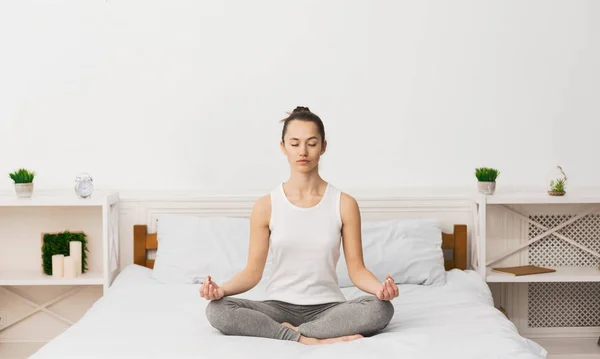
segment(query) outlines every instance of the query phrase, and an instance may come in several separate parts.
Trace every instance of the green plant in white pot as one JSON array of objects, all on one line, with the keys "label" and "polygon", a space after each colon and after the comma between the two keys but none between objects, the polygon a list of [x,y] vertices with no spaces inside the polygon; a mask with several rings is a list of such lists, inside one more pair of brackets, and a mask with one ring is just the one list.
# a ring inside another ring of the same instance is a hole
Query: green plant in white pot
[{"label": "green plant in white pot", "polygon": [[33,181],[35,176],[35,172],[27,170],[28,169],[21,168],[12,173],[9,174],[10,178],[14,181],[15,186],[15,190],[18,197],[23,198],[27,198],[31,197],[33,193],[34,187]]},{"label": "green plant in white pot", "polygon": [[490,195],[494,193],[496,189],[496,179],[500,173],[497,169],[484,167],[480,167],[475,169],[475,175],[478,180],[478,191],[487,195]]}]

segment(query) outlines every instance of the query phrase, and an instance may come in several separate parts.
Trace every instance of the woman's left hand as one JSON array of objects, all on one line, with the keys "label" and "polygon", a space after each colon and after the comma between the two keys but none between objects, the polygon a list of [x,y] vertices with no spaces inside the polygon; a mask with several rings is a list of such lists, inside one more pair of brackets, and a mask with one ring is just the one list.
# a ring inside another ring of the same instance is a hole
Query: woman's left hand
[{"label": "woman's left hand", "polygon": [[391,300],[399,295],[399,291],[397,286],[394,281],[388,273],[385,280],[382,285],[376,294],[376,297],[381,300]]}]

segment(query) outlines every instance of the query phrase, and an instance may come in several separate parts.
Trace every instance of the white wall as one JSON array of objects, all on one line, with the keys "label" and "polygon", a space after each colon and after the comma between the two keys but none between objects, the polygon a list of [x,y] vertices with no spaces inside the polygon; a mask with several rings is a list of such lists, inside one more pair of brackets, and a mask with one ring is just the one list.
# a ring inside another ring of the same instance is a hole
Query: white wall
[{"label": "white wall", "polygon": [[0,2],[0,175],[0,191],[13,189],[7,172],[23,166],[37,171],[36,188],[70,188],[75,174],[86,170],[94,176],[97,187],[127,190],[211,189],[241,192],[253,189],[268,189],[288,177],[288,166],[278,147],[281,126],[278,120],[297,105],[308,106],[324,119],[331,147],[322,164],[322,176],[344,188],[472,185],[475,166],[494,166],[500,169],[502,185],[541,185],[555,164],[563,164],[573,186],[596,185],[600,172],[596,140],[599,130],[598,84],[600,80],[600,3],[592,1],[277,1],[222,0],[218,1],[13,1]]}]

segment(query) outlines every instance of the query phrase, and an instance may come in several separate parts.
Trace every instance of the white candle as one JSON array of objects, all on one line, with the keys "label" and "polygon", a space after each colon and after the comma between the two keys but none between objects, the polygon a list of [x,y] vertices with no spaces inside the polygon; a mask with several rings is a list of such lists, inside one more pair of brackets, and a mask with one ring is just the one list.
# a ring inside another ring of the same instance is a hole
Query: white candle
[{"label": "white candle", "polygon": [[60,254],[58,254],[52,256],[52,276],[55,277],[63,277],[63,271],[64,255]]},{"label": "white candle", "polygon": [[82,274],[82,269],[81,260],[77,260],[75,264],[76,268],[76,275],[79,276]]},{"label": "white candle", "polygon": [[75,264],[76,260],[72,257],[68,256],[64,256],[64,278],[74,278],[77,276],[76,272],[76,268]]},{"label": "white candle", "polygon": [[70,256],[74,259],[76,270],[76,275],[80,275],[82,272],[82,267],[81,263],[82,259],[82,242],[78,241],[71,241],[69,242],[70,250]]}]

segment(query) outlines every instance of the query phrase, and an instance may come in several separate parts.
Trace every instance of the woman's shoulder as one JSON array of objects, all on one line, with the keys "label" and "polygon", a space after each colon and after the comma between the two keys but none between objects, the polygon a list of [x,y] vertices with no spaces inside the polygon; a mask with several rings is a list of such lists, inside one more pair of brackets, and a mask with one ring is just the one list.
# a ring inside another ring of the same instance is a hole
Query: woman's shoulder
[{"label": "woman's shoulder", "polygon": [[261,195],[254,201],[253,208],[259,210],[270,210],[274,197],[279,194],[281,183],[270,190],[266,192]]},{"label": "woman's shoulder", "polygon": [[343,207],[358,207],[358,203],[356,199],[350,194],[348,192],[340,191],[340,205]]},{"label": "woman's shoulder", "polygon": [[342,206],[348,204],[353,205],[357,203],[356,199],[348,192],[346,192],[342,190],[334,184],[328,182],[328,186],[338,195],[339,195],[341,203]]},{"label": "woman's shoulder", "polygon": [[347,192],[334,187],[339,194],[339,199],[340,197],[339,203],[340,211],[343,218],[350,216],[354,216],[352,215],[359,211],[359,206],[357,201],[354,196]]},{"label": "woman's shoulder", "polygon": [[254,204],[253,204],[251,216],[255,221],[262,222],[266,224],[270,223],[271,211],[271,203],[270,194],[265,194],[255,200]]},{"label": "woman's shoulder", "polygon": [[355,223],[356,221],[360,221],[360,211],[358,203],[356,199],[350,194],[346,192],[340,191],[340,218],[343,226],[350,223]]},{"label": "woman's shoulder", "polygon": [[261,196],[256,199],[253,205],[253,211],[258,211],[262,212],[268,210],[270,210],[271,206],[271,198],[272,194],[268,193]]}]

